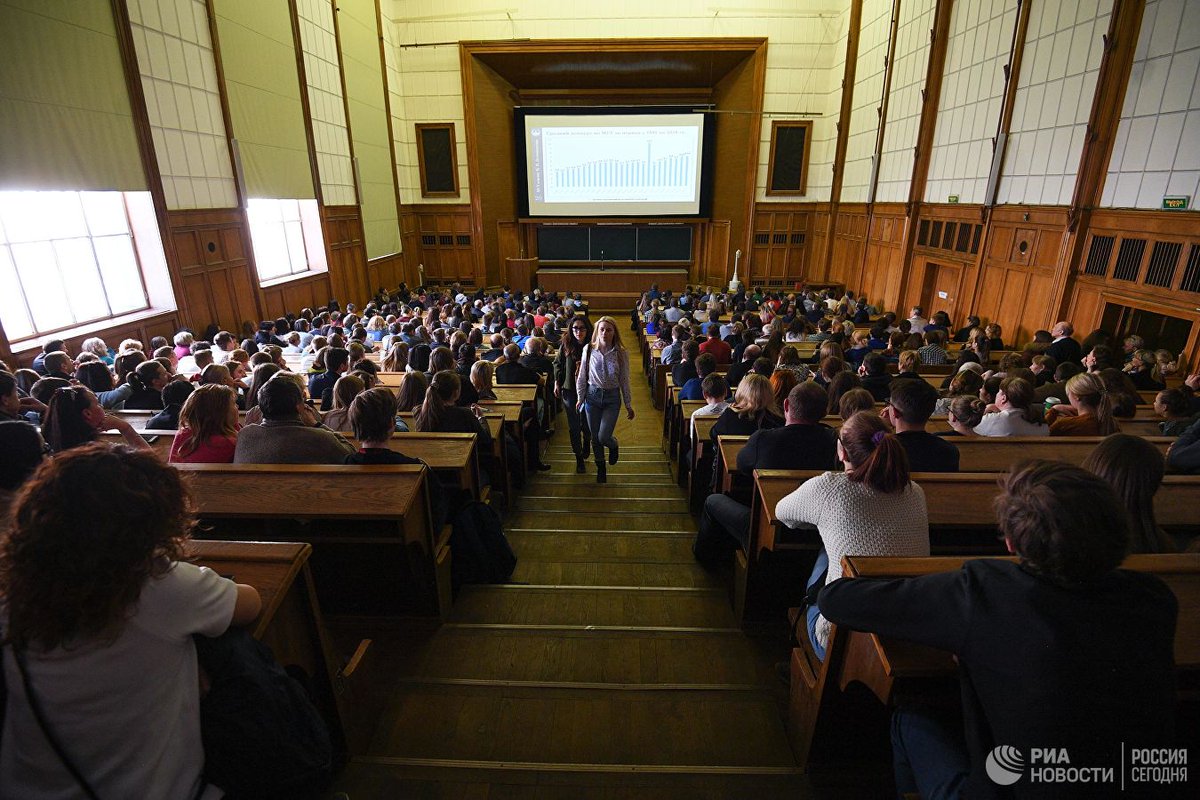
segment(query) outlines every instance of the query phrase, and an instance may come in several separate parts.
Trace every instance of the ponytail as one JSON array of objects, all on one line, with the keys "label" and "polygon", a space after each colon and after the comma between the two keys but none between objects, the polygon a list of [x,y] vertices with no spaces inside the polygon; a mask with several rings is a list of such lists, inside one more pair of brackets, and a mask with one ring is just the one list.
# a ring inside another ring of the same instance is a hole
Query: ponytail
[{"label": "ponytail", "polygon": [[876,492],[890,494],[902,491],[908,486],[910,480],[909,461],[903,446],[878,415],[872,411],[860,411],[851,416],[842,427],[839,435],[843,448],[855,469],[847,474],[850,481],[866,483]]},{"label": "ponytail", "polygon": [[418,431],[427,432],[437,432],[442,424],[446,407],[453,404],[454,398],[461,388],[459,378],[455,373],[448,371],[435,373],[425,394],[425,398],[420,408],[414,415],[414,421]]},{"label": "ponytail", "polygon": [[1115,408],[1112,392],[1106,388],[1102,391],[1100,399],[1095,408],[1095,414],[1100,436],[1107,436],[1120,431],[1120,427],[1115,418]]}]

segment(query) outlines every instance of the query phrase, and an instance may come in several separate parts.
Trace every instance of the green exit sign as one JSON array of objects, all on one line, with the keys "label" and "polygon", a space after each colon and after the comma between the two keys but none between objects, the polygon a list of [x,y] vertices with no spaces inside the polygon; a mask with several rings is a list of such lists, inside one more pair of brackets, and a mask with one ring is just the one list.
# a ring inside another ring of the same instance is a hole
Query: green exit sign
[{"label": "green exit sign", "polygon": [[947,202],[953,204],[959,203],[959,195],[949,195]]},{"label": "green exit sign", "polygon": [[1162,201],[1162,210],[1187,210],[1190,205],[1190,196],[1165,196]]}]

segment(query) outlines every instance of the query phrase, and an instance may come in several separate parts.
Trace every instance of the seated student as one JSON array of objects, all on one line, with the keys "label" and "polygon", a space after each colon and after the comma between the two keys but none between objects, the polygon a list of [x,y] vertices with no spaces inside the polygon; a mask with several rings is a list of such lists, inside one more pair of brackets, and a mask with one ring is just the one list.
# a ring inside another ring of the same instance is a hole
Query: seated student
[{"label": "seated student", "polygon": [[712,429],[711,438],[714,443],[719,435],[750,435],[762,428],[779,428],[784,422],[779,409],[775,402],[769,379],[755,373],[745,377],[738,386],[732,404],[722,413]]},{"label": "seated student", "polygon": [[257,591],[187,562],[187,542],[193,523],[186,485],[179,474],[150,453],[96,444],[57,456],[28,483],[13,510],[11,531],[0,549],[0,588],[7,610],[3,664],[9,696],[0,779],[6,797],[82,797],[81,787],[47,739],[25,692],[13,651],[18,650],[46,725],[96,797],[215,797],[219,791],[205,788],[200,716],[200,681],[193,635],[218,636],[231,625],[247,625],[257,617],[261,605]]},{"label": "seated student", "polygon": [[859,411],[866,411],[875,412],[875,400],[867,390],[862,388],[852,388],[843,394],[839,400],[836,415],[845,421]]},{"label": "seated student", "polygon": [[354,449],[345,438],[321,425],[319,414],[303,400],[302,377],[280,371],[260,388],[257,400],[263,417],[263,423],[245,426],[239,433],[233,463],[288,464],[339,464]]},{"label": "seated student", "polygon": [[404,378],[397,393],[397,413],[412,412],[419,407],[424,398],[428,385],[428,380],[422,372],[410,372]]},{"label": "seated student", "polygon": [[121,434],[127,444],[133,448],[151,450],[150,445],[132,427],[126,420],[105,413],[94,394],[88,388],[65,386],[55,390],[48,399],[46,412],[43,416],[42,433],[52,451],[58,453],[95,441],[101,431],[116,430]]},{"label": "seated student", "polygon": [[702,382],[716,370],[717,364],[715,357],[708,353],[703,353],[696,358],[695,365],[696,377],[689,379],[682,387],[680,393],[680,400],[698,400],[703,399]]},{"label": "seated student", "polygon": [[923,336],[924,345],[917,350],[922,365],[943,365],[949,363],[949,357],[947,352],[942,346],[943,332],[935,328],[931,328],[926,330]]},{"label": "seated student", "polygon": [[108,366],[99,361],[95,361],[80,364],[75,371],[75,381],[93,391],[96,395],[102,407],[107,410],[120,410],[124,408],[126,401],[134,394],[134,387],[127,382],[119,386],[115,386],[112,373]]},{"label": "seated student", "polygon": [[[474,392],[478,400],[494,401],[498,399],[494,389],[494,380],[495,364],[481,359],[473,364],[470,371],[470,380],[465,382],[460,378],[460,392],[456,405],[462,405],[462,391]],[[470,389],[465,389],[466,383],[470,384]]]},{"label": "seated student", "polygon": [[1167,465],[1172,471],[1189,474],[1200,474],[1200,419],[1189,426],[1167,450]]},{"label": "seated student", "polygon": [[1153,352],[1145,349],[1139,349],[1132,353],[1131,358],[1125,370],[1136,389],[1146,391],[1152,390],[1157,391],[1166,387],[1157,361]]},{"label": "seated student", "polygon": [[521,347],[515,343],[504,346],[504,362],[495,366],[495,382],[502,385],[528,384],[537,385],[543,382],[542,376],[530,368],[521,363]]},{"label": "seated student", "polygon": [[673,386],[682,387],[691,379],[697,376],[694,362],[699,355],[699,344],[694,340],[689,340],[683,344],[682,360],[672,366],[671,371]]},{"label": "seated student", "polygon": [[699,346],[700,352],[712,355],[717,364],[729,364],[732,359],[732,347],[720,338],[720,325],[715,321],[709,323],[706,329],[707,337]]},{"label": "seated student", "polygon": [[199,386],[186,400],[180,412],[179,427],[171,447],[169,461],[177,463],[233,463],[240,425],[237,406],[237,394],[229,387],[217,384]]},{"label": "seated student", "polygon": [[926,424],[934,409],[937,399],[937,391],[924,380],[897,380],[893,384],[888,403],[879,415],[895,430],[896,438],[907,454],[909,468],[914,472],[959,472],[959,451],[953,444],[926,431]]},{"label": "seated student", "polygon": [[924,378],[919,375],[919,367],[921,362],[919,353],[916,350],[908,349],[899,353],[898,360],[898,373],[892,378],[892,382],[897,382],[907,380],[919,381],[925,383]]},{"label": "seated student", "polygon": [[741,360],[731,365],[726,375],[726,379],[730,387],[735,387],[740,383],[741,379],[753,369],[754,362],[761,356],[762,351],[760,346],[752,344],[745,347],[742,351]]},{"label": "seated student", "polygon": [[965,366],[955,374],[948,377],[944,396],[940,397],[935,405],[934,416],[943,416],[948,414],[949,407],[955,398],[961,396],[978,397],[980,391],[983,387],[984,381],[978,368],[979,364],[975,364],[970,367]]},{"label": "seated student", "polygon": [[1174,639],[1178,602],[1158,577],[1118,569],[1128,549],[1127,518],[1109,485],[1087,471],[1064,463],[1041,461],[1018,465],[1006,476],[996,508],[1000,531],[1020,564],[993,559],[966,560],[961,570],[905,579],[843,579],[826,586],[818,600],[821,613],[837,625],[946,650],[956,655],[962,683],[964,736],[925,709],[899,707],[893,714],[892,735],[897,791],[924,796],[995,797],[998,788],[986,775],[984,757],[998,745],[1009,745],[1024,754],[1048,741],[1068,752],[1072,764],[1117,764],[1123,747],[1154,748],[1171,746],[1175,705]]},{"label": "seated student", "polygon": [[47,447],[36,427],[24,421],[4,419],[0,421],[0,451],[5,454],[4,459],[0,459],[0,517],[7,517],[9,506],[17,492],[39,466],[47,454]]},{"label": "seated student", "polygon": [[1018,377],[1008,377],[1001,381],[995,397],[995,412],[986,414],[975,428],[975,433],[982,436],[1000,437],[1013,436],[1049,436],[1047,427],[1042,420],[1042,416],[1034,398],[1034,387],[1030,382]]},{"label": "seated student", "polygon": [[45,360],[48,355],[55,352],[65,352],[66,343],[64,340],[56,339],[52,339],[45,342],[40,353],[36,355],[31,365],[33,370],[41,376],[46,376],[48,373],[45,364]]},{"label": "seated student", "polygon": [[133,388],[133,392],[125,402],[125,408],[131,410],[159,410],[163,408],[162,390],[171,380],[170,375],[158,360],[150,360],[141,362],[128,376],[126,382]]},{"label": "seated student", "polygon": [[1157,525],[1154,508],[1154,497],[1161,485],[1165,470],[1164,457],[1157,447],[1141,437],[1118,433],[1108,436],[1084,459],[1081,466],[1105,480],[1113,489],[1120,503],[1128,515],[1130,538],[1130,553],[1169,553],[1177,550],[1171,537]]},{"label": "seated student", "polygon": [[690,334],[684,326],[678,325],[672,326],[672,343],[662,350],[660,356],[660,362],[664,365],[672,366],[680,361],[682,357],[682,349],[686,341],[690,339]]},{"label": "seated student", "polygon": [[[418,431],[473,433],[477,434],[477,453],[481,466],[490,476],[491,485],[498,486],[497,475],[492,474],[491,453],[492,436],[484,418],[484,409],[476,405],[468,408],[456,405],[461,389],[459,376],[450,371],[443,371],[435,374],[429,384],[424,400],[414,413],[414,429]],[[484,369],[492,367],[488,362],[480,361],[475,366],[485,365]]]},{"label": "seated student", "polygon": [[504,349],[506,343],[504,338],[501,334],[497,333],[491,336],[489,340],[490,348],[482,353],[480,356],[483,360],[494,362],[503,357]]},{"label": "seated student", "polygon": [[869,353],[864,358],[858,371],[862,381],[862,387],[870,393],[876,402],[885,402],[890,393],[891,376],[887,374],[887,363],[885,357],[878,353]]},{"label": "seated student", "polygon": [[1173,388],[1158,392],[1153,405],[1155,412],[1165,420],[1158,424],[1163,436],[1179,436],[1197,419],[1193,413],[1189,396],[1181,389]]},{"label": "seated student", "polygon": [[349,352],[346,348],[330,347],[324,354],[325,372],[314,375],[308,380],[308,393],[310,398],[322,403],[321,410],[328,411],[332,404],[332,397],[330,401],[330,406],[325,406],[323,402],[324,393],[327,388],[331,390],[340,375],[349,371]]},{"label": "seated student", "polygon": [[701,384],[702,398],[707,404],[692,412],[691,418],[691,426],[694,431],[695,421],[696,416],[720,416],[729,406],[728,398],[730,390],[729,385],[724,376],[717,373],[713,373],[705,377]]},{"label": "seated student", "polygon": [[[827,399],[825,391],[813,382],[795,385],[784,402],[785,426],[772,429],[761,429],[753,434],[738,454],[736,468],[742,476],[751,476],[756,469],[832,469],[836,466],[836,436],[834,430],[820,422],[826,411]],[[697,537],[693,544],[693,552],[698,562],[709,568],[719,567],[731,551],[739,545],[744,549],[749,549],[750,497],[743,492],[729,494],[713,493],[706,498]]]},{"label": "seated student", "polygon": [[1120,431],[1114,416],[1112,399],[1101,378],[1093,373],[1084,373],[1073,376],[1066,384],[1067,403],[1055,405],[1046,411],[1045,418],[1049,426],[1049,436],[1106,436]]},{"label": "seated student", "polygon": [[179,424],[179,417],[183,404],[195,389],[194,385],[187,381],[170,381],[162,392],[164,407],[162,411],[150,418],[146,424],[146,430],[178,430]]},{"label": "seated student", "polygon": [[547,341],[544,337],[534,336],[524,346],[525,354],[520,357],[520,364],[532,370],[542,377],[542,382],[553,381],[554,363],[546,356],[547,348]]},{"label": "seated student", "polygon": [[976,436],[976,427],[983,421],[987,404],[977,396],[961,395],[954,398],[949,405],[947,417],[951,430],[939,432],[936,436],[945,437]]},{"label": "seated student", "polygon": [[354,398],[366,389],[364,381],[352,373],[341,376],[334,385],[332,397],[332,409],[323,416],[322,424],[331,430],[341,433],[349,432],[350,428],[348,415],[350,406]]},{"label": "seated student", "polygon": [[[782,524],[794,528],[804,524],[816,526],[823,545],[807,585],[810,592],[841,577],[843,555],[929,556],[929,529],[926,499],[921,487],[910,481],[908,459],[897,437],[889,432],[883,420],[872,412],[861,412],[848,419],[837,434],[837,458],[844,463],[844,472],[828,472],[807,481],[777,503],[776,517]],[[806,612],[809,641],[818,657],[824,660],[830,625],[813,603]]]},{"label": "seated student", "polygon": [[799,383],[795,373],[789,370],[776,368],[769,377],[770,384],[776,407],[781,408],[791,390]]}]

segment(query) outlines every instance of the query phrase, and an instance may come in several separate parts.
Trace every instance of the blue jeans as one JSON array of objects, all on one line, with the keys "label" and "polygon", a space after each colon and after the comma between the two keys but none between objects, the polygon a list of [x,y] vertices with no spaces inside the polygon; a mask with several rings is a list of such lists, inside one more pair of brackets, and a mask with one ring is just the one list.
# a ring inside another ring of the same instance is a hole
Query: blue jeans
[{"label": "blue jeans", "polygon": [[969,758],[961,731],[956,730],[956,726],[922,709],[897,707],[893,714],[891,728],[894,773],[898,795],[919,792],[922,800],[951,800],[959,797],[970,770]]},{"label": "blue jeans", "polygon": [[604,464],[603,447],[616,447],[617,441],[613,434],[621,406],[621,393],[619,388],[603,389],[594,387],[589,389],[585,401],[585,409],[588,421],[588,426],[592,434],[593,450],[597,464]]},{"label": "blue jeans", "polygon": [[[818,642],[815,630],[817,620],[820,615],[819,607],[815,604],[807,606],[806,613],[806,619],[809,642],[818,658],[823,661],[826,654],[825,647]],[[822,580],[824,574],[828,568],[828,556],[823,547],[818,555],[809,579],[806,584],[806,589],[811,588],[818,580]]]}]

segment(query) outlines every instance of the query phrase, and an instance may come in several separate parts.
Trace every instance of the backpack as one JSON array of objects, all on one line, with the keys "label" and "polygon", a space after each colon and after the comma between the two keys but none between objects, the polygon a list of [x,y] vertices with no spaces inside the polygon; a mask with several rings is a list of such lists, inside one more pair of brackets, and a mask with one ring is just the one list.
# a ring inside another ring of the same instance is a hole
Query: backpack
[{"label": "backpack", "polygon": [[464,584],[491,584],[508,582],[518,561],[504,534],[500,516],[488,505],[477,500],[467,504],[458,512],[453,521],[450,545],[452,556],[452,585],[455,591]]},{"label": "backpack", "polygon": [[194,636],[198,659],[211,681],[211,687],[200,703],[201,733],[205,756],[204,780],[224,790],[229,798],[317,798],[332,778],[332,746],[328,728],[302,686],[277,663],[268,647],[255,639],[243,628],[232,628],[217,638]]}]

